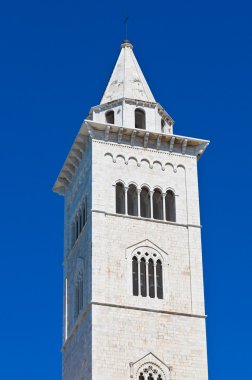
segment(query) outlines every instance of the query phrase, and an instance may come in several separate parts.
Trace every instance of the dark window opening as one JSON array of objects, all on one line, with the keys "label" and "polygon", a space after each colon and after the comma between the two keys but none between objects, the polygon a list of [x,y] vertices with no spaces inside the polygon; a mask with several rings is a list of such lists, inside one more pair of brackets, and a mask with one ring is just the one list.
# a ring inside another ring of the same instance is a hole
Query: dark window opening
[{"label": "dark window opening", "polygon": [[128,205],[128,215],[137,216],[138,216],[138,192],[136,186],[132,185],[130,185],[128,189],[127,195]]},{"label": "dark window opening", "polygon": [[166,194],[165,200],[166,214],[166,220],[169,221],[176,222],[176,218],[175,201],[175,197],[174,193],[170,190],[168,190]]},{"label": "dark window opening", "polygon": [[105,117],[106,115],[106,122],[109,124],[114,124],[114,111],[110,111],[106,112]]},{"label": "dark window opening", "polygon": [[146,128],[145,112],[144,111],[138,108],[135,111],[135,128],[142,129],[146,129]]},{"label": "dark window opening", "polygon": [[155,219],[162,220],[163,218],[163,197],[161,191],[160,191],[156,189],[153,194],[153,218]]},{"label": "dark window opening", "polygon": [[163,279],[162,268],[162,264],[160,260],[157,260],[156,269],[156,275],[157,293],[157,298],[162,299],[163,299]]},{"label": "dark window opening", "polygon": [[150,208],[150,195],[149,190],[145,187],[144,186],[141,190],[140,197],[140,211],[141,217],[149,218],[151,217]]},{"label": "dark window opening", "polygon": [[153,298],[155,297],[154,284],[154,264],[152,259],[150,259],[148,263],[148,270],[149,286],[149,295],[152,299]]},{"label": "dark window opening", "polygon": [[117,183],[116,186],[116,213],[123,214],[125,214],[125,194],[124,185],[121,183]]},{"label": "dark window opening", "polygon": [[136,257],[134,256],[132,260],[132,272],[133,290],[133,294],[134,296],[138,296],[139,294],[138,274],[138,262]]},{"label": "dark window opening", "polygon": [[164,119],[161,119],[161,131],[164,132],[164,130],[165,124],[166,124]]},{"label": "dark window opening", "polygon": [[146,262],[144,258],[142,258],[140,262],[140,271],[141,291],[141,295],[144,297],[146,297],[147,293],[146,284]]}]

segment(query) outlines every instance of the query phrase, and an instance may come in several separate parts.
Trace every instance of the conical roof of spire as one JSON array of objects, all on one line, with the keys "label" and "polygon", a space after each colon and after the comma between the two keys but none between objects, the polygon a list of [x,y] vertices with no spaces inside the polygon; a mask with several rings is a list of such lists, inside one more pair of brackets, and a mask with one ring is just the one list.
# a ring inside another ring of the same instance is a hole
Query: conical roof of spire
[{"label": "conical roof of spire", "polygon": [[133,47],[127,39],[121,46],[121,51],[106,89],[103,96],[100,104],[102,104],[123,98],[133,99],[156,103],[155,99],[147,83],[139,65],[133,52]]}]

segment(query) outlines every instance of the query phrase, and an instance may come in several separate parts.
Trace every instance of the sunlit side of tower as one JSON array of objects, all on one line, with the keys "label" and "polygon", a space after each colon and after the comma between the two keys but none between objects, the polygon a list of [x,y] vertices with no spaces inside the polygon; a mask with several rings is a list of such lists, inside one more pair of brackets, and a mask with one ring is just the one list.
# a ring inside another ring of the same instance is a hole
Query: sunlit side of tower
[{"label": "sunlit side of tower", "polygon": [[65,225],[63,339],[63,380],[109,380],[113,379],[156,380],[208,380],[207,363],[203,280],[197,163],[209,143],[205,140],[175,135],[173,131],[174,121],[155,99],[138,64],[129,41],[125,41],[121,46],[120,54],[100,104],[92,108],[83,123],[54,186],[54,191],[64,196]]}]

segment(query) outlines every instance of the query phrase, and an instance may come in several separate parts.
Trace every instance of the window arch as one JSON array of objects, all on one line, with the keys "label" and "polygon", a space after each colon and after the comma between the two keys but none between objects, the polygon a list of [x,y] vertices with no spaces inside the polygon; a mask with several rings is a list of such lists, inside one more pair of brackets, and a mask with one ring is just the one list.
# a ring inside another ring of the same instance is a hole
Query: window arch
[{"label": "window arch", "polygon": [[138,216],[138,193],[137,189],[135,185],[131,184],[128,189],[127,194],[128,211],[128,215],[137,216]]},{"label": "window arch", "polygon": [[140,194],[140,213],[141,217],[149,218],[151,217],[150,206],[150,193],[148,188],[146,187],[142,187]]},{"label": "window arch", "polygon": [[139,288],[138,271],[138,261],[136,256],[135,255],[132,259],[132,274],[133,290],[133,294],[134,296],[138,296],[139,294]]},{"label": "window arch", "polygon": [[105,115],[106,119],[106,122],[109,124],[114,124],[114,111],[112,110],[108,110],[110,111],[107,111]]},{"label": "window arch", "polygon": [[161,192],[159,189],[155,189],[153,193],[153,217],[154,219],[163,220],[163,197]]},{"label": "window arch", "polygon": [[135,128],[142,129],[146,129],[146,120],[145,113],[142,109],[138,108],[136,108],[135,111]]},{"label": "window arch", "polygon": [[176,216],[175,199],[175,195],[173,191],[169,190],[166,193],[165,201],[166,215],[166,220],[169,221],[176,222]]},{"label": "window arch", "polygon": [[119,181],[116,185],[116,213],[123,214],[125,214],[125,190],[124,185],[120,182]]}]

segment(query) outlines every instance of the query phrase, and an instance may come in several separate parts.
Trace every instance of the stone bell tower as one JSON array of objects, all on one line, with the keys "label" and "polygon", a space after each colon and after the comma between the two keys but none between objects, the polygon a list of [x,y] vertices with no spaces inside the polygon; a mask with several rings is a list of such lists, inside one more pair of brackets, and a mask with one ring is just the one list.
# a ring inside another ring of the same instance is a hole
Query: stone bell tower
[{"label": "stone bell tower", "polygon": [[63,380],[115,380],[208,380],[206,344],[204,298],[197,168],[197,162],[210,142],[204,140],[176,135],[173,131],[174,121],[155,99],[138,64],[129,41],[125,41],[121,46],[120,54],[100,104],[92,108],[83,123],[54,186],[54,191],[64,196],[65,204],[63,347]]}]

